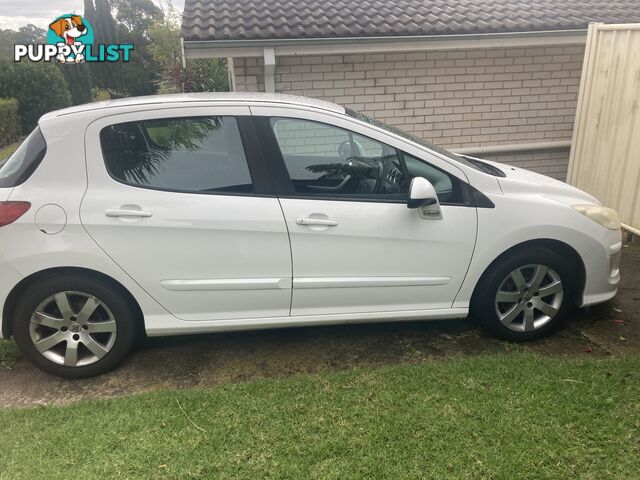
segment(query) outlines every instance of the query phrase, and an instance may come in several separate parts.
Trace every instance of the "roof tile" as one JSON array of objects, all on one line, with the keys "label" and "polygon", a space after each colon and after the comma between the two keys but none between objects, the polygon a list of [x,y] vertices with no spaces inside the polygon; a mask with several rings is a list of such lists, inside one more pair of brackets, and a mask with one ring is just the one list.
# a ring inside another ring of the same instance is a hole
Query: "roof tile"
[{"label": "roof tile", "polygon": [[209,40],[255,40],[309,38],[441,35],[580,29],[586,28],[589,22],[628,23],[640,21],[640,0],[397,0],[393,1],[371,0],[185,0],[182,35],[186,41]]}]

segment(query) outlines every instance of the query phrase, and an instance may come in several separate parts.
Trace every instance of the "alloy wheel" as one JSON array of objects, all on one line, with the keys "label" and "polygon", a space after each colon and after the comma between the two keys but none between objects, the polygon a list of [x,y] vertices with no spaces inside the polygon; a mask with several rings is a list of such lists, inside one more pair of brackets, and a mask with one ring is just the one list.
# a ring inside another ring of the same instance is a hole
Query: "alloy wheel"
[{"label": "alloy wheel", "polygon": [[116,320],[107,305],[93,295],[76,291],[63,291],[50,296],[40,303],[31,316],[29,327],[30,337],[36,350],[47,359],[57,364],[72,367],[86,366],[95,363],[108,354],[115,344],[117,329]]},{"label": "alloy wheel", "polygon": [[514,269],[501,283],[495,296],[495,309],[501,323],[511,330],[519,332],[528,332],[540,329],[551,321],[557,314],[561,307],[564,293],[563,285],[560,277],[556,271],[547,266],[538,264],[531,264]]}]

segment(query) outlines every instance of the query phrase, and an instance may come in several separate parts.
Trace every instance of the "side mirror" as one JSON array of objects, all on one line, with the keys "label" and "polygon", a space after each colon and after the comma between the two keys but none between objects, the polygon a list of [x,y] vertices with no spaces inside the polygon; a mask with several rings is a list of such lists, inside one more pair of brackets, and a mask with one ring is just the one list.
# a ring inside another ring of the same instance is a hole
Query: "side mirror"
[{"label": "side mirror", "polygon": [[428,180],[422,177],[414,177],[411,182],[410,187],[408,204],[408,208],[412,209],[427,206],[433,205],[438,203],[437,195],[434,187]]},{"label": "side mirror", "polygon": [[411,182],[407,207],[411,209],[419,209],[420,217],[426,219],[441,219],[442,215],[436,191],[433,185],[426,179],[422,177],[414,177]]}]

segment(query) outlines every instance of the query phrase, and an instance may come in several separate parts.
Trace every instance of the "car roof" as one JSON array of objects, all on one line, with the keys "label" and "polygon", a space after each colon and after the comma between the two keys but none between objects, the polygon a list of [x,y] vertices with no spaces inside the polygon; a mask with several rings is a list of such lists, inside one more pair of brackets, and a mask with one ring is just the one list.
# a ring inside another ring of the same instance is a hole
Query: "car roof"
[{"label": "car roof", "polygon": [[216,92],[214,93],[198,93],[163,95],[153,95],[118,99],[85,104],[50,112],[44,115],[40,120],[47,120],[57,117],[121,107],[148,106],[182,103],[229,103],[246,104],[247,106],[263,104],[281,104],[295,106],[302,106],[321,109],[343,114],[345,113],[345,107],[326,101],[300,96],[254,92],[250,93],[224,92]]}]

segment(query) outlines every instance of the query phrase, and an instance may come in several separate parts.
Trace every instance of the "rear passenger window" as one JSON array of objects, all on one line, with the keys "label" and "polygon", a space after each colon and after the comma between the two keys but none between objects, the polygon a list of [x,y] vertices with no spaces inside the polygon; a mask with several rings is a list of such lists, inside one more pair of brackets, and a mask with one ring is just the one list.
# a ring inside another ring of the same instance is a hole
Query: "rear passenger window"
[{"label": "rear passenger window", "polygon": [[186,118],[158,119],[121,123],[104,128],[100,134],[101,146],[106,166],[111,176],[118,181],[129,185],[162,190],[192,193],[253,193],[252,182],[236,119],[232,117],[190,117]]},{"label": "rear passenger window", "polygon": [[25,182],[35,171],[45,156],[47,147],[45,140],[39,128],[36,128],[14,153],[8,160],[0,159],[0,188],[15,187]]}]

